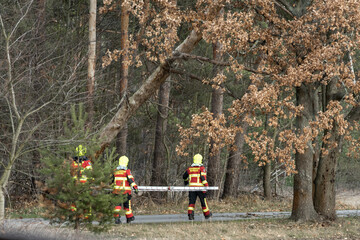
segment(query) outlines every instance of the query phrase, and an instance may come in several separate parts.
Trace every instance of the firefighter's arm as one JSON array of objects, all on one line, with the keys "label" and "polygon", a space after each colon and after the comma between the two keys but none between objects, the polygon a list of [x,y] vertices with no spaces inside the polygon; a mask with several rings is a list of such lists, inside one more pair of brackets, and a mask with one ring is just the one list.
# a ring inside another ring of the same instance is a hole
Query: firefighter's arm
[{"label": "firefighter's arm", "polygon": [[206,178],[206,173],[205,168],[201,168],[200,171],[200,178],[202,182],[203,185],[207,187],[208,185],[209,187],[209,185]]},{"label": "firefighter's arm", "polygon": [[184,184],[185,186],[189,184],[189,175],[187,169],[183,175]]},{"label": "firefighter's arm", "polygon": [[93,170],[92,165],[90,161],[87,161],[86,164],[85,169],[88,170],[92,170],[92,168]]},{"label": "firefighter's arm", "polygon": [[130,186],[134,189],[136,194],[138,193],[138,188],[137,184],[136,184],[133,176],[132,175],[130,170],[128,168],[127,173],[127,178]]}]

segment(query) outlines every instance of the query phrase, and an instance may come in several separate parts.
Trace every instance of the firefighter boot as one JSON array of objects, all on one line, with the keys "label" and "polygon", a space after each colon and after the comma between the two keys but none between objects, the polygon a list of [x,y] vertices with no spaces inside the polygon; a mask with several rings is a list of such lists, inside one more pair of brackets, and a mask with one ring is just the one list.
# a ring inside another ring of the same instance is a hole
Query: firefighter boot
[{"label": "firefighter boot", "polygon": [[189,221],[190,220],[194,220],[194,212],[190,213],[192,214],[188,214]]},{"label": "firefighter boot", "polygon": [[210,212],[206,217],[205,215],[205,219],[208,219],[212,217],[212,213]]},{"label": "firefighter boot", "polygon": [[127,223],[130,223],[135,220],[135,217],[133,216],[129,218],[127,218]]},{"label": "firefighter boot", "polygon": [[120,217],[116,217],[118,218],[115,218],[115,224],[121,224],[121,222]]}]

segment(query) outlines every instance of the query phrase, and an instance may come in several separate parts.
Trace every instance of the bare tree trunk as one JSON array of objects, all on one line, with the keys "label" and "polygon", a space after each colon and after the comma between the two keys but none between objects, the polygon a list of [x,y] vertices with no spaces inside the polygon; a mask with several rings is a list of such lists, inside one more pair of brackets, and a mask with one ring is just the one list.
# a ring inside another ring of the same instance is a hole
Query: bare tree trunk
[{"label": "bare tree trunk", "polygon": [[[171,85],[170,81],[171,77],[169,76],[167,80],[164,82],[160,88],[159,94],[159,98],[157,119],[155,136],[154,155],[152,166],[151,184],[156,186],[167,185],[166,172],[167,158],[165,142],[165,138],[167,126],[168,109],[169,105],[169,100]],[[155,197],[160,197],[165,194],[154,194]]]},{"label": "bare tree trunk", "polygon": [[[167,155],[165,139],[167,127],[168,109],[169,105],[169,101],[171,86],[171,76],[169,76],[165,82],[161,86],[158,95],[158,108],[156,128],[155,135],[154,152],[154,156],[152,166],[151,183],[155,185],[167,185],[167,171],[169,167],[167,160]],[[154,197],[159,198],[164,198],[166,195],[163,193],[159,192],[153,194]],[[172,3],[177,4],[177,0],[171,0]]]},{"label": "bare tree trunk", "polygon": [[[213,146],[213,142],[210,142],[209,152],[208,173],[208,180],[210,186],[220,186],[219,189],[221,189],[221,178],[223,175],[221,169],[221,158],[220,160],[221,149],[214,150]],[[223,95],[224,93],[222,88],[215,88],[212,92],[211,111],[213,114],[214,119],[218,118],[223,112]],[[222,51],[220,43],[213,43],[213,59],[216,61],[221,61],[223,57],[222,56]],[[222,71],[216,66],[214,66],[213,73],[214,73],[214,77]],[[217,191],[212,191],[208,193],[209,197],[217,196],[218,195]],[[223,10],[219,13],[222,14]]]},{"label": "bare tree trunk", "polygon": [[269,162],[264,165],[263,168],[263,181],[264,197],[268,200],[270,200],[272,198],[271,183],[270,179],[271,177],[271,162]]},{"label": "bare tree trunk", "polygon": [[243,147],[245,142],[245,138],[243,137],[247,134],[246,133],[248,125],[245,121],[244,123],[243,121],[242,126],[243,131],[242,132],[238,132],[235,137],[235,141],[234,145],[235,149],[231,150],[230,152],[226,170],[224,185],[224,189],[223,193],[222,198],[231,197],[235,197],[237,196],[239,181],[239,175],[240,169],[241,157],[243,153]]},{"label": "bare tree trunk", "polygon": [[[264,197],[269,200],[272,196],[271,189],[271,161],[267,162],[265,166],[263,166],[263,185]],[[268,128],[268,115],[264,116],[266,117],[264,129],[267,130]]]},{"label": "bare tree trunk", "polygon": [[2,187],[0,187],[0,219],[4,219],[5,215],[5,195]]},{"label": "bare tree trunk", "polygon": [[95,79],[96,57],[96,24],[97,4],[97,0],[90,0],[90,4],[89,11],[90,15],[89,20],[89,44],[88,67],[88,113],[89,118],[88,120],[89,126],[91,129],[93,124],[94,118],[94,95]]},{"label": "bare tree trunk", "polygon": [[[129,26],[129,5],[123,2],[121,9],[121,19],[120,28],[121,26],[120,33],[121,31],[120,47],[123,52],[121,59],[121,65],[120,69],[121,75],[119,93],[120,99],[126,96],[128,86],[129,64],[128,66],[129,56],[128,54],[129,48],[128,30]],[[128,128],[126,122],[123,129],[122,129],[117,137],[117,148],[121,156],[127,154],[127,144]]]},{"label": "bare tree trunk", "polygon": [[[291,218],[297,221],[302,221],[315,220],[319,217],[314,208],[312,197],[312,180],[313,158],[313,150],[312,146],[311,141],[308,141],[304,153],[296,152],[295,157],[296,170],[297,172],[294,176],[294,188],[293,205]],[[312,119],[314,109],[313,108],[314,92],[313,86],[305,86],[304,84],[296,88],[297,105],[302,105],[304,108],[303,113],[296,118],[298,131],[301,135],[304,128],[309,127],[309,123]]]}]

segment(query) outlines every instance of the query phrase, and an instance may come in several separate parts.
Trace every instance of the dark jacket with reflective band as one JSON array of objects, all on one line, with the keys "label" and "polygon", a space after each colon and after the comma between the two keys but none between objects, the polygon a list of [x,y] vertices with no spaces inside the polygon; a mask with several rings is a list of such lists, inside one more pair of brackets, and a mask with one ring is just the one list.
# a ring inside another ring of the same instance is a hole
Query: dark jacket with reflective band
[{"label": "dark jacket with reflective band", "polygon": [[118,194],[122,193],[131,195],[131,188],[137,189],[137,186],[135,182],[134,178],[131,173],[130,169],[115,169],[114,172],[114,178],[113,193]]},{"label": "dark jacket with reflective band", "polygon": [[184,182],[189,184],[190,187],[201,187],[208,186],[208,183],[206,179],[206,171],[204,166],[202,165],[192,165],[187,169],[183,175]]}]

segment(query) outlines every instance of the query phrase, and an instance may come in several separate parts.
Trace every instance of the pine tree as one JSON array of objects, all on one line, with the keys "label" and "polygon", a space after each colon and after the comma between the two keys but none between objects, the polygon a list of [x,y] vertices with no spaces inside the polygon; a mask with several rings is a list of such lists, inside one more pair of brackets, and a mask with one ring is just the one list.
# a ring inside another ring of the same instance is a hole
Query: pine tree
[{"label": "pine tree", "polygon": [[[85,121],[87,116],[83,111],[83,105],[80,105],[77,113],[74,105],[71,110],[71,128],[64,123],[65,134],[61,137],[59,142],[69,142],[64,139],[72,139],[68,144],[60,145],[45,149],[42,153],[42,160],[43,167],[40,171],[45,176],[46,190],[43,199],[44,206],[47,208],[46,217],[50,219],[52,223],[65,223],[72,226],[76,229],[83,226],[94,232],[105,231],[110,227],[113,220],[113,214],[114,206],[119,203],[124,202],[125,198],[120,195],[115,195],[111,193],[112,173],[115,167],[113,163],[117,156],[114,149],[100,156],[94,161],[92,161],[92,169],[82,171],[82,174],[87,176],[87,182],[83,183],[74,178],[74,170],[71,166],[75,152],[76,147],[80,144],[86,147],[86,154],[91,160],[94,152],[98,147],[95,136],[90,137],[89,132],[85,130]],[[80,172],[80,168],[75,170]]]}]

